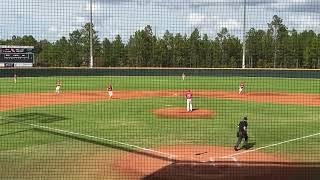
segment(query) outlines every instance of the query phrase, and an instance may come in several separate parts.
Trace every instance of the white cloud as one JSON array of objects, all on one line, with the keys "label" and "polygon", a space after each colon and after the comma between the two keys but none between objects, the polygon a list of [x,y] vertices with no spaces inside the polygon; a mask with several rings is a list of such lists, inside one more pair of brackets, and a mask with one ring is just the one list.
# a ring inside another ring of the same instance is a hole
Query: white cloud
[{"label": "white cloud", "polygon": [[58,32],[58,26],[54,26],[52,25],[48,27],[48,31],[51,32]]},{"label": "white cloud", "polygon": [[225,27],[230,30],[236,30],[241,28],[242,26],[242,22],[240,22],[234,19],[228,19],[224,21],[220,21],[216,24],[219,25],[220,29],[224,27]]},{"label": "white cloud", "polygon": [[[151,25],[158,36],[162,36],[166,29],[173,33],[180,33],[189,35],[197,26],[201,34],[207,33],[212,38],[224,27],[228,28],[229,32],[240,37],[242,36],[243,11],[242,0],[133,0],[93,0],[93,21],[101,39],[107,38],[112,39],[116,34],[120,34],[125,41],[137,30],[143,28],[147,25]],[[49,0],[45,1],[39,0],[1,0],[0,23],[0,38],[10,38],[13,34],[18,35],[31,34],[40,39],[56,40],[62,35],[66,36],[74,30],[82,26],[89,21],[89,7],[88,0]],[[294,28],[298,30],[312,29],[320,33],[320,1],[316,0],[247,0],[247,30],[251,27],[266,29],[267,23],[271,21],[274,14],[278,15],[290,29]]]},{"label": "white cloud", "polygon": [[[92,6],[92,12],[94,13],[98,12],[102,10],[102,4],[99,2],[97,2],[93,1]],[[88,12],[90,12],[90,3],[88,0],[86,4],[85,2],[85,6],[84,10]]]},{"label": "white cloud", "polygon": [[280,0],[276,0],[277,3],[288,3],[286,4],[295,3],[305,3],[309,1],[307,0],[290,0],[290,3],[286,2],[288,1]]},{"label": "white cloud", "polygon": [[[288,25],[289,29],[293,29],[293,28],[299,31],[310,30],[318,30],[320,25],[320,15],[318,14],[314,15],[308,14],[302,14],[298,15],[295,15],[287,20],[287,27]],[[314,19],[318,19],[317,21]]]},{"label": "white cloud", "polygon": [[82,25],[86,23],[87,22],[88,22],[89,17],[79,16],[77,16],[73,18],[75,23],[75,24],[80,25]]},{"label": "white cloud", "polygon": [[205,21],[206,16],[199,13],[190,13],[189,18],[188,18],[191,25],[198,25]]}]

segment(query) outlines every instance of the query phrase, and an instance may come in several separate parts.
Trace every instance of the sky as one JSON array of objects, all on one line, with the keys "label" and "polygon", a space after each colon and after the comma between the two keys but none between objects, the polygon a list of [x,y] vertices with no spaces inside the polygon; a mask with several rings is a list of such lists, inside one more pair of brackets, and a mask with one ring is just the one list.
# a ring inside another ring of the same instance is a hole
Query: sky
[{"label": "sky", "polygon": [[[208,34],[209,38],[215,38],[217,33],[224,27],[228,29],[230,33],[242,39],[244,24],[244,0],[92,0],[92,5],[93,23],[101,41],[105,38],[112,40],[118,33],[122,38],[126,42],[135,31],[142,29],[147,25],[151,25],[154,33],[160,38],[166,30],[174,34],[179,33],[189,35],[197,27],[201,34]],[[85,23],[90,21],[90,0],[0,0],[1,7],[0,14],[0,39],[9,39],[14,35],[20,36],[25,35],[33,35],[37,40],[46,39],[50,41],[55,41],[63,36],[68,37],[69,33],[82,27]],[[320,33],[320,0],[246,0],[246,32],[251,28],[267,30],[267,23],[271,23],[273,15],[277,15],[283,19],[283,22],[291,31],[293,28],[299,31],[310,30]]]}]

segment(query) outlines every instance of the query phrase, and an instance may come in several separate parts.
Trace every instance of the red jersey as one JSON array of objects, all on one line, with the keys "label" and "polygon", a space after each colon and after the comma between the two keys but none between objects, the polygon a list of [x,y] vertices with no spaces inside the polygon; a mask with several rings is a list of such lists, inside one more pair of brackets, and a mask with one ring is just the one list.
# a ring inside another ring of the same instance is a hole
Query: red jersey
[{"label": "red jersey", "polygon": [[112,91],[112,85],[109,85],[108,87],[108,91]]},{"label": "red jersey", "polygon": [[244,88],[245,86],[244,82],[243,84],[242,82],[240,85],[240,88]]},{"label": "red jersey", "polygon": [[190,91],[189,90],[186,94],[186,98],[188,99],[192,99],[192,92]]}]

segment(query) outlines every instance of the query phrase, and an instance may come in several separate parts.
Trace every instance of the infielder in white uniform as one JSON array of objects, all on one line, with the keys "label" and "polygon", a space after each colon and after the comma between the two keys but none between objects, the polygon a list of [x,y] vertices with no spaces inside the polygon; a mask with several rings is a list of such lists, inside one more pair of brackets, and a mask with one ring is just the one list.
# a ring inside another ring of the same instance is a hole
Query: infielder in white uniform
[{"label": "infielder in white uniform", "polygon": [[57,80],[56,83],[56,93],[59,94],[60,92],[61,84],[60,80]]},{"label": "infielder in white uniform", "polygon": [[245,85],[242,81],[239,86],[239,94],[243,94],[243,91],[245,87]]},{"label": "infielder in white uniform", "polygon": [[13,77],[13,82],[16,83],[17,81],[17,75],[15,73]]},{"label": "infielder in white uniform", "polygon": [[185,80],[186,75],[183,73],[182,76],[182,80]]},{"label": "infielder in white uniform", "polygon": [[113,88],[111,84],[109,84],[107,89],[108,91],[109,99],[111,99],[113,95]]}]

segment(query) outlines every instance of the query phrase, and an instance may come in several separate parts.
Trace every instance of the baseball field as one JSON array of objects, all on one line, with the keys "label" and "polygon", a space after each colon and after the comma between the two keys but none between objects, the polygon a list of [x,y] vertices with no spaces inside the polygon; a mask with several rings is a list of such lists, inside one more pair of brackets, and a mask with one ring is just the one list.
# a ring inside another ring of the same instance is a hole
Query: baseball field
[{"label": "baseball field", "polygon": [[[222,77],[188,76],[183,80],[178,76],[85,76],[73,77],[54,76],[50,77],[19,77],[14,84],[12,78],[0,78],[0,179],[148,179],[220,179],[233,178],[244,179],[248,177],[263,179],[315,179],[320,176],[320,79],[249,77]],[[237,139],[236,134],[238,123],[246,114],[248,118],[249,147],[234,152],[233,147]],[[186,107],[185,91],[190,89],[193,93],[193,112],[189,113],[185,112]],[[110,82],[113,86],[114,97],[110,100],[107,95],[107,87]],[[61,94],[55,94],[55,83],[58,79],[62,81]],[[239,82],[246,82],[244,94],[238,95]]]}]

